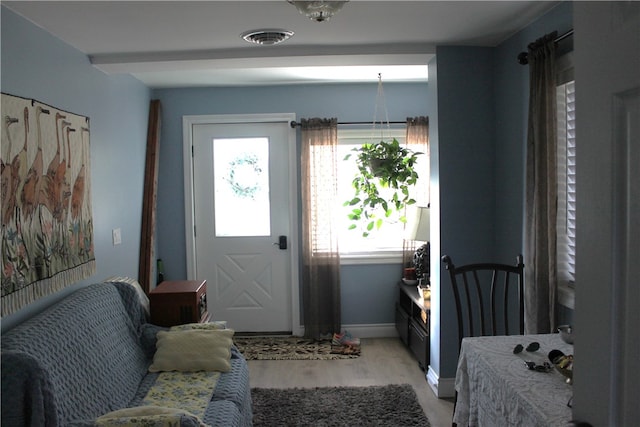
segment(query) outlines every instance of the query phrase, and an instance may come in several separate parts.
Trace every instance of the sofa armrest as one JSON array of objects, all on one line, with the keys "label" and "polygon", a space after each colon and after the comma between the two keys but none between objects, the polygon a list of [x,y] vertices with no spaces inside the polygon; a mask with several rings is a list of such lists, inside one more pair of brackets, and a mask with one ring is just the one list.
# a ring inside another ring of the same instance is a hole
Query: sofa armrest
[{"label": "sofa armrest", "polygon": [[157,334],[160,331],[165,331],[169,328],[158,326],[150,323],[146,323],[141,325],[140,332],[140,339],[141,345],[148,359],[153,359],[155,352],[156,352]]},{"label": "sofa armrest", "polygon": [[2,374],[1,379],[2,388],[1,399],[1,420],[3,426],[44,426],[51,427],[58,426],[56,407],[50,380],[48,373],[35,358],[26,353],[18,351],[4,350],[1,355]]}]

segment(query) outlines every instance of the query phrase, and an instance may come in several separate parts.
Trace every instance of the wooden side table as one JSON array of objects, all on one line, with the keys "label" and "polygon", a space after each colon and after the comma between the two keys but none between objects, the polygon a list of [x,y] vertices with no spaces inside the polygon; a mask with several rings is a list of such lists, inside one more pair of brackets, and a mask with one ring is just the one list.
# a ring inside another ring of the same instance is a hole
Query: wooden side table
[{"label": "wooden side table", "polygon": [[185,280],[181,281],[164,281],[149,293],[150,305],[150,311],[151,323],[160,326],[168,327],[188,323],[202,323],[210,321],[210,315],[207,310],[206,280]]}]

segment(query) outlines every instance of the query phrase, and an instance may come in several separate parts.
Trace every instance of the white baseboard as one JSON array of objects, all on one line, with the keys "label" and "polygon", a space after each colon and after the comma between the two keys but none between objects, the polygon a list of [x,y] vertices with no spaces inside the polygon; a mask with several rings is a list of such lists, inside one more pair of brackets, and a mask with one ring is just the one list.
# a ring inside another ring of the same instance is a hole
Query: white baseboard
[{"label": "white baseboard", "polygon": [[[342,325],[342,329],[348,331],[353,337],[364,338],[375,338],[398,337],[398,334],[394,322],[389,324],[346,324]],[[296,336],[304,336],[304,326],[302,325],[298,328],[298,333],[292,333]]]},{"label": "white baseboard", "polygon": [[455,378],[439,378],[438,374],[429,366],[428,371],[426,375],[427,382],[434,393],[438,398],[449,398],[455,396]]},{"label": "white baseboard", "polygon": [[348,331],[352,336],[360,338],[375,338],[398,337],[398,334],[394,323],[389,324],[357,324],[343,325],[341,329]]}]

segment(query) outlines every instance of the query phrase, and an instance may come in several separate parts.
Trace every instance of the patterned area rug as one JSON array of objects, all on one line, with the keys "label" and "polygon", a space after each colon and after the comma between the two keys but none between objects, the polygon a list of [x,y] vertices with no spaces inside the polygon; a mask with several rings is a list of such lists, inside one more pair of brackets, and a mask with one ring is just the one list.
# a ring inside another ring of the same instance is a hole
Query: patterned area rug
[{"label": "patterned area rug", "polygon": [[429,427],[430,423],[417,399],[414,389],[408,384],[396,385],[361,387],[334,387],[273,389],[255,388],[251,389],[254,427],[281,426],[340,426]]},{"label": "patterned area rug", "polygon": [[247,360],[328,360],[357,358],[360,354],[360,346],[335,346],[331,344],[331,340],[313,340],[297,337],[284,336],[280,337],[250,337],[234,336],[234,342],[238,348]]}]

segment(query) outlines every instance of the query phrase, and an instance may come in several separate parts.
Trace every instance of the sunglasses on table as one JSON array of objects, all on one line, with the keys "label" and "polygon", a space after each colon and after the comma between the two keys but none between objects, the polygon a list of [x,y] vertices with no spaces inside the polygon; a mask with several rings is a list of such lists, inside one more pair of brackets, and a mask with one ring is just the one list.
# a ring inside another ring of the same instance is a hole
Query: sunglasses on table
[{"label": "sunglasses on table", "polygon": [[[540,365],[532,361],[524,361],[525,366],[530,370],[541,372],[547,372],[551,371],[552,367],[550,363],[546,362]],[[540,349],[540,344],[537,342],[533,342],[525,347],[521,344],[517,344],[513,350],[513,354],[520,354],[524,349],[528,352],[534,352]]]},{"label": "sunglasses on table", "polygon": [[531,342],[526,348],[521,344],[517,344],[513,350],[513,354],[520,354],[524,349],[528,352],[534,352],[540,349],[540,344],[537,342]]},{"label": "sunglasses on table", "polygon": [[525,366],[530,370],[533,370],[539,372],[550,372],[553,368],[549,362],[545,362],[541,365],[534,363],[536,362],[530,361],[524,361]]}]

